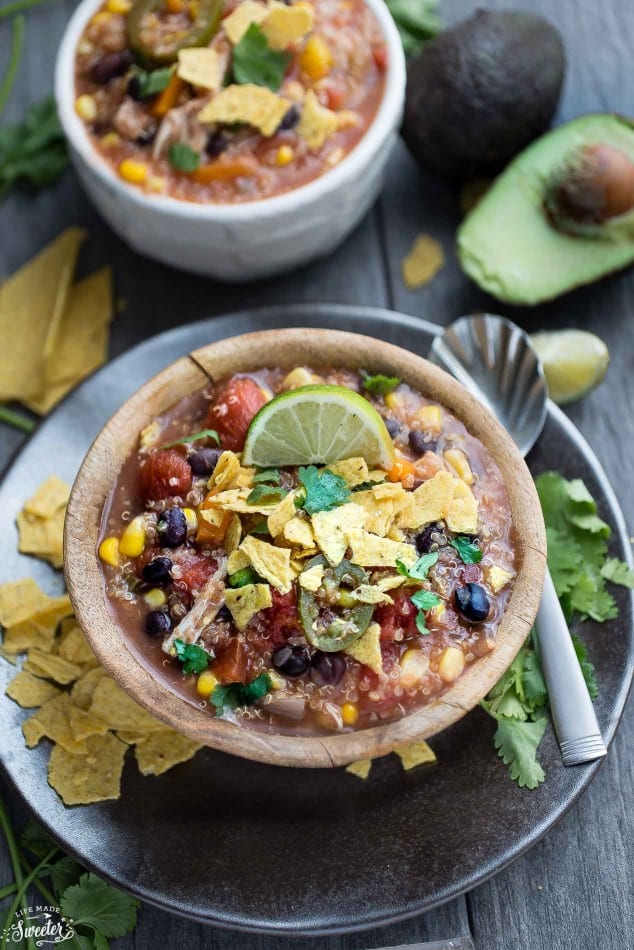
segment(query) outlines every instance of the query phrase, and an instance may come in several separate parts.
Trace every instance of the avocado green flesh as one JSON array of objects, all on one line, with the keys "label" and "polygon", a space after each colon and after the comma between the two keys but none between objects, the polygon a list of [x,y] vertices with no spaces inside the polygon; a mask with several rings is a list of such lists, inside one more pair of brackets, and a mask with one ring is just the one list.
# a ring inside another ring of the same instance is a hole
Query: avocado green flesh
[{"label": "avocado green flesh", "polygon": [[553,178],[579,149],[587,145],[608,144],[620,149],[634,162],[634,123],[614,115],[591,115],[578,118],[549,132],[520,154],[497,179],[460,227],[457,239],[458,255],[464,270],[480,287],[499,299],[508,303],[530,305],[552,298],[628,265],[634,261],[634,213],[630,213],[596,228],[593,235],[571,235],[560,232],[550,224],[543,207],[544,194]]}]

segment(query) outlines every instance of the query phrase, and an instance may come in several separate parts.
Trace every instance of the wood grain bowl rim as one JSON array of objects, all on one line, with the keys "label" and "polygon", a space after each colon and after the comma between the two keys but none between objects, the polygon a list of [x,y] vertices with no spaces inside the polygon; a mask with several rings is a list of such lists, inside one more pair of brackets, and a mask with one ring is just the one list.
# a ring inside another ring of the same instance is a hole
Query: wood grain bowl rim
[{"label": "wood grain bowl rim", "polygon": [[[454,723],[477,705],[512,662],[529,633],[539,605],[546,562],[546,539],[542,512],[530,472],[512,440],[495,418],[451,376],[421,357],[399,347],[360,334],[326,329],[293,328],[255,332],[219,341],[185,355],[150,379],[120,407],[98,434],[83,461],[72,488],[66,516],[64,538],[64,569],[68,590],[76,617],[101,663],[122,688],[153,715],[194,740],[225,752],[274,765],[305,767],[331,767],[388,754],[400,745],[432,736]],[[140,661],[110,610],[97,551],[103,510],[123,463],[138,443],[140,429],[184,397],[218,378],[271,366],[292,367],[298,365],[359,367],[397,376],[456,415],[484,445],[500,468],[507,490],[515,532],[517,574],[506,611],[498,627],[495,651],[475,661],[439,699],[397,721],[355,732],[314,737],[261,733],[218,718],[176,694]]]}]

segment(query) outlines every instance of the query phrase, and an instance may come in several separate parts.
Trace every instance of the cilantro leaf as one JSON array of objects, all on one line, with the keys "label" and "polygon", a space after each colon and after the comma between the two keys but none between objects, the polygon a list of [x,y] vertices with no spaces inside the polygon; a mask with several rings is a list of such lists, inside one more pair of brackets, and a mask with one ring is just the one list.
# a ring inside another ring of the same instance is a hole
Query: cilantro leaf
[{"label": "cilantro leaf", "polygon": [[543,717],[534,722],[524,721],[500,715],[494,738],[494,744],[502,761],[509,767],[511,778],[517,781],[519,786],[534,789],[544,781],[545,773],[537,758],[537,750],[546,729],[547,719]]},{"label": "cilantro leaf", "polygon": [[271,680],[267,673],[262,673],[250,683],[246,684],[238,683],[220,684],[215,687],[211,695],[211,701],[216,709],[216,714],[220,716],[225,709],[234,709],[238,707],[253,705],[256,701],[264,696],[271,688]]},{"label": "cilantro leaf", "polygon": [[167,444],[162,447],[165,448],[171,448],[178,445],[185,444],[189,444],[203,439],[210,438],[215,440],[218,445],[220,441],[217,431],[210,429],[205,429]]},{"label": "cilantro leaf", "polygon": [[421,555],[414,564],[408,567],[400,560],[396,560],[396,568],[399,574],[408,578],[418,580],[425,580],[431,567],[438,561],[438,552],[432,552]]},{"label": "cilantro leaf", "polygon": [[426,619],[424,611],[418,610],[415,619],[415,624],[418,631],[421,635],[428,635],[430,631],[427,627],[426,623]]},{"label": "cilantro leaf", "polygon": [[316,467],[312,465],[307,467],[300,467],[298,475],[301,484],[305,490],[305,496],[301,502],[301,506],[310,515],[314,514],[319,511],[329,511],[347,502],[350,495],[350,490],[345,480],[340,476],[330,471],[326,468],[320,473]]},{"label": "cilantro leaf", "polygon": [[78,863],[68,856],[64,856],[57,861],[50,865],[48,871],[54,891],[59,896],[69,887],[77,883],[85,870]]},{"label": "cilantro leaf", "polygon": [[0,127],[0,199],[17,183],[23,180],[35,188],[44,187],[52,183],[68,165],[68,157],[66,144],[53,97],[51,96],[30,107],[21,123]]},{"label": "cilantro leaf", "polygon": [[598,696],[599,690],[594,667],[591,661],[587,659],[587,650],[581,639],[577,635],[572,634],[573,645],[590,695],[593,700]]},{"label": "cilantro leaf", "polygon": [[287,490],[277,486],[266,484],[256,484],[247,497],[246,502],[251,505],[259,504],[274,504],[278,502],[288,494]]},{"label": "cilantro leaf", "polygon": [[92,873],[84,873],[78,883],[66,889],[60,901],[62,914],[71,921],[74,926],[85,925],[104,937],[121,937],[133,930],[136,924],[138,901],[108,884]]},{"label": "cilantro leaf", "polygon": [[232,69],[234,81],[239,84],[246,84],[251,83],[268,88],[275,92],[280,88],[291,57],[289,53],[282,51],[275,51],[270,47],[266,36],[263,31],[256,23],[252,23],[233,49],[233,64]]},{"label": "cilantro leaf", "polygon": [[40,859],[46,857],[56,846],[53,840],[38,823],[31,819],[24,826],[20,834],[19,839],[20,846]]},{"label": "cilantro leaf", "polygon": [[401,378],[394,376],[390,377],[382,374],[370,375],[364,374],[362,381],[362,388],[371,394],[384,396],[390,393],[401,383]]},{"label": "cilantro leaf", "polygon": [[258,535],[269,535],[268,523],[266,518],[262,518],[261,520],[255,523],[248,533]]},{"label": "cilantro leaf", "polygon": [[610,558],[604,564],[601,569],[601,575],[606,579],[616,584],[626,587],[630,589],[634,589],[634,569],[630,568],[629,565],[621,561],[617,558]]},{"label": "cilantro leaf", "polygon": [[423,611],[431,610],[442,602],[440,597],[434,592],[426,590],[420,590],[411,596],[410,600],[416,607]]},{"label": "cilantro leaf", "polygon": [[279,485],[281,476],[279,469],[273,468],[275,469],[266,469],[259,472],[253,477],[254,484],[266,483],[274,485]]},{"label": "cilantro leaf", "polygon": [[200,164],[200,154],[184,142],[175,142],[170,145],[168,152],[168,162],[177,170],[186,173],[190,173],[196,170]]},{"label": "cilantro leaf", "polygon": [[468,537],[460,535],[449,542],[452,547],[456,550],[463,563],[468,564],[472,564],[479,563],[482,559],[483,553],[478,544],[477,544]]},{"label": "cilantro leaf", "polygon": [[197,674],[206,669],[209,663],[212,658],[209,653],[198,645],[185,643],[182,639],[176,639],[174,643],[177,659],[182,663],[182,672],[187,675],[192,674]]},{"label": "cilantro leaf", "polygon": [[258,583],[262,583],[262,579],[252,567],[248,566],[232,574],[228,578],[229,587],[238,588],[251,584]]},{"label": "cilantro leaf", "polygon": [[135,95],[140,99],[144,99],[149,98],[161,92],[166,88],[170,81],[173,73],[173,67],[170,66],[149,71],[138,70],[133,77],[135,87]]},{"label": "cilantro leaf", "polygon": [[534,650],[527,651],[522,677],[522,682],[527,703],[534,709],[544,706],[547,703],[548,697],[547,689],[538,656]]},{"label": "cilantro leaf", "polygon": [[442,22],[436,13],[438,4],[436,0],[386,0],[386,4],[394,20],[400,35],[404,51],[408,55],[418,52],[426,42],[442,30]]}]

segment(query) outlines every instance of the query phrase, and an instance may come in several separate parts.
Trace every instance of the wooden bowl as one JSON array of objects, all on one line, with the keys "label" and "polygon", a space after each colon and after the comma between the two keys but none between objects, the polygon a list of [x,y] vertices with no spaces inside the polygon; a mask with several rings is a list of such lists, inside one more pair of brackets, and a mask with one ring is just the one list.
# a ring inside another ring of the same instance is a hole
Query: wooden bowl
[{"label": "wooden bowl", "polygon": [[[301,328],[253,333],[216,342],[180,359],[143,385],[113,416],[93,443],[75,480],[66,515],[64,553],[66,581],[75,613],[97,657],[122,688],[155,716],[195,740],[228,753],[272,764],[305,767],[337,767],[358,759],[378,757],[414,740],[427,738],[451,725],[477,705],[509,666],[528,635],[539,605],[546,559],[546,543],[543,517],[531,475],[510,437],[490,413],[448,374],[421,358],[395,346],[360,335],[329,330]],[[438,700],[394,722],[354,732],[318,737],[266,734],[219,719],[176,694],[143,665],[110,610],[97,551],[103,510],[124,461],[137,446],[140,430],[184,396],[232,373],[274,366],[291,368],[297,365],[362,367],[373,373],[395,374],[426,396],[444,405],[483,443],[501,470],[508,494],[515,530],[517,575],[507,609],[498,628],[496,650],[474,662]]]}]

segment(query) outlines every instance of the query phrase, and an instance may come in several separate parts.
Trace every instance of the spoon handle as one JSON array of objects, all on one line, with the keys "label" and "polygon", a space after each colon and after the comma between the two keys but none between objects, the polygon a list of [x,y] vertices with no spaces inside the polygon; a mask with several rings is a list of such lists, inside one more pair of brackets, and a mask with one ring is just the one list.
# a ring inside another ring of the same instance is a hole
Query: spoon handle
[{"label": "spoon handle", "polygon": [[558,739],[564,764],[568,766],[589,762],[607,755],[594,709],[581,669],[564,615],[549,571],[547,569],[542,598],[536,621],[538,645],[544,674],[548,690],[553,723]]}]

